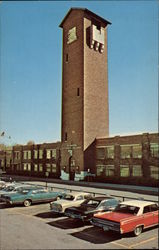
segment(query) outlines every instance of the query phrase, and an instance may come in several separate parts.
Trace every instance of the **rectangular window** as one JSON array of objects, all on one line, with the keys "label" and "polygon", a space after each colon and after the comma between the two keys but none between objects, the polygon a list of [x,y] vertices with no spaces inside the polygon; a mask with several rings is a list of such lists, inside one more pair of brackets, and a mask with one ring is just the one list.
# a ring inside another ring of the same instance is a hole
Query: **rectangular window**
[{"label": "rectangular window", "polygon": [[40,149],[39,152],[39,159],[42,159],[43,157],[43,150]]},{"label": "rectangular window", "polygon": [[67,140],[67,132],[65,132],[65,138],[64,138],[66,142]]},{"label": "rectangular window", "polygon": [[47,149],[46,151],[46,155],[47,159],[55,158],[56,160],[56,149]]},{"label": "rectangular window", "polygon": [[23,170],[26,171],[27,171],[27,164],[25,162],[23,165]]},{"label": "rectangular window", "polygon": [[99,165],[95,166],[97,167],[96,173],[98,177],[99,176],[103,175],[104,169],[104,165]]},{"label": "rectangular window", "polygon": [[114,172],[115,170],[114,165],[106,165],[105,172],[106,176],[114,176]]},{"label": "rectangular window", "polygon": [[159,157],[159,144],[157,143],[150,143],[150,149],[152,158],[153,157]]},{"label": "rectangular window", "polygon": [[23,171],[31,171],[31,164],[29,163],[24,163],[23,166]]},{"label": "rectangular window", "polygon": [[20,159],[20,152],[19,151],[15,151],[14,154],[15,159]]},{"label": "rectangular window", "polygon": [[38,170],[38,164],[34,164],[34,172],[37,172]]},{"label": "rectangular window", "polygon": [[28,171],[31,171],[31,165],[32,164],[28,163],[27,168]]},{"label": "rectangular window", "polygon": [[132,176],[137,176],[135,177],[139,176],[142,176],[142,169],[141,165],[133,165],[132,168]]},{"label": "rectangular window", "polygon": [[130,172],[129,165],[120,165],[120,176],[123,177],[129,177],[130,176]]},{"label": "rectangular window", "polygon": [[113,159],[114,157],[114,146],[107,146],[106,149],[106,158]]},{"label": "rectangular window", "polygon": [[34,159],[37,159],[38,157],[38,150],[34,150]]},{"label": "rectangular window", "polygon": [[66,62],[68,62],[68,54],[66,54]]},{"label": "rectangular window", "polygon": [[56,159],[56,149],[52,149],[52,157]]},{"label": "rectangular window", "polygon": [[52,172],[55,173],[56,173],[56,164],[52,164]]},{"label": "rectangular window", "polygon": [[23,151],[23,158],[26,159],[31,159],[31,151],[30,150],[28,151]]},{"label": "rectangular window", "polygon": [[27,159],[28,155],[27,151],[23,151],[23,158],[26,159]]},{"label": "rectangular window", "polygon": [[99,159],[104,159],[105,157],[105,149],[103,148],[96,148],[96,158]]},{"label": "rectangular window", "polygon": [[142,158],[142,145],[133,145],[132,148],[132,154],[133,158]]},{"label": "rectangular window", "polygon": [[28,159],[31,159],[31,151],[28,151]]},{"label": "rectangular window", "polygon": [[39,164],[39,172],[43,172],[43,165],[41,164]]},{"label": "rectangular window", "polygon": [[107,146],[105,147],[97,147],[96,150],[96,155],[97,159],[102,159],[106,158],[109,159],[113,159],[114,157],[114,146]]},{"label": "rectangular window", "polygon": [[47,159],[51,159],[51,150],[47,149],[46,152],[46,157]]},{"label": "rectangular window", "polygon": [[80,96],[80,88],[77,88],[77,96]]},{"label": "rectangular window", "polygon": [[131,146],[127,145],[121,145],[121,158],[123,159],[132,157],[131,156]]},{"label": "rectangular window", "polygon": [[46,172],[51,172],[51,164],[46,164]]},{"label": "rectangular window", "polygon": [[159,177],[159,167],[155,166],[150,166],[150,174],[151,178],[157,179],[158,181]]}]

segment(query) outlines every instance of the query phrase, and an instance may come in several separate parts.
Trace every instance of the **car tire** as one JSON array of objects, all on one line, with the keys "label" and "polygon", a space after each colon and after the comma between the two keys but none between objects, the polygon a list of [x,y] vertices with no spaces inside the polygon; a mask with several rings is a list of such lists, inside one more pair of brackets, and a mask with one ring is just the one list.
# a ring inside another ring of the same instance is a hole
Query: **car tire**
[{"label": "car tire", "polygon": [[25,207],[29,207],[31,204],[31,200],[26,200],[25,199],[24,204]]},{"label": "car tire", "polygon": [[143,227],[141,226],[139,226],[135,228],[133,232],[134,234],[134,236],[138,236],[142,233],[143,229]]}]

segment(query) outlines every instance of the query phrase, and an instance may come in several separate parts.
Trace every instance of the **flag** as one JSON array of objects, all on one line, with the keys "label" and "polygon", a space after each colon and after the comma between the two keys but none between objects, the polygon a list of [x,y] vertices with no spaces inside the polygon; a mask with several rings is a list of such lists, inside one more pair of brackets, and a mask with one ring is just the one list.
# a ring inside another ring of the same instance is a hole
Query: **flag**
[{"label": "flag", "polygon": [[5,132],[3,131],[1,134],[1,136],[4,136]]}]

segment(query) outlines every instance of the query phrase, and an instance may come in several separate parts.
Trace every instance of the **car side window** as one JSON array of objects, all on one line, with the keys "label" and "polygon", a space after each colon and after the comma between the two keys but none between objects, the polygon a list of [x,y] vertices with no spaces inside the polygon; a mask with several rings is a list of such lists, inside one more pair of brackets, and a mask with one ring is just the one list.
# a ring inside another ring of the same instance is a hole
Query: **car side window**
[{"label": "car side window", "polygon": [[151,211],[158,211],[159,210],[159,206],[158,208],[157,204],[153,204],[152,206],[151,204]]},{"label": "car side window", "polygon": [[33,189],[32,194],[34,194],[38,193],[38,190],[34,190]]},{"label": "car side window", "polygon": [[77,196],[76,200],[83,200],[85,198],[81,195],[79,196]]},{"label": "car side window", "polygon": [[143,212],[144,214],[150,212],[151,210],[150,211],[150,206],[145,206]]},{"label": "car side window", "polygon": [[91,198],[91,194],[86,194],[85,196],[84,194],[84,199],[90,199]]}]

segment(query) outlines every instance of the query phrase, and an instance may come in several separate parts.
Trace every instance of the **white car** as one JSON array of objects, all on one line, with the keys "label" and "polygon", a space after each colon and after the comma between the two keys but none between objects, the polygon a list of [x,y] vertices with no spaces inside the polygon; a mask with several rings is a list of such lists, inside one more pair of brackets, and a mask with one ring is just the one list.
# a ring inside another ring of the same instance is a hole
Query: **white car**
[{"label": "white car", "polygon": [[64,213],[66,208],[72,207],[72,206],[76,207],[80,205],[82,203],[87,199],[91,198],[92,197],[91,194],[82,192],[72,192],[64,194],[62,198],[56,201],[50,203],[50,209],[52,212],[59,213]]}]

